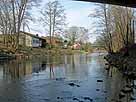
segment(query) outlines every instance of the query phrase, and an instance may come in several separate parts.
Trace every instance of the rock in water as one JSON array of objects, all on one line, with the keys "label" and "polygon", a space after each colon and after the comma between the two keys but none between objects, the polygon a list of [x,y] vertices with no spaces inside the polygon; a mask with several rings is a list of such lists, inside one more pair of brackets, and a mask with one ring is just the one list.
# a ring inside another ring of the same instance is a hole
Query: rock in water
[{"label": "rock in water", "polygon": [[80,85],[75,85],[78,87],[80,87]]},{"label": "rock in water", "polygon": [[130,97],[130,100],[136,100],[134,97]]},{"label": "rock in water", "polygon": [[75,100],[79,101],[79,99],[77,98],[73,98],[73,100]]},{"label": "rock in water", "polygon": [[130,87],[126,87],[120,91],[124,92],[122,93],[128,93],[133,92],[133,89]]},{"label": "rock in water", "polygon": [[76,85],[74,83],[70,83],[67,85],[74,86]]},{"label": "rock in water", "polygon": [[100,91],[100,89],[96,89],[96,91]]},{"label": "rock in water", "polygon": [[120,92],[119,95],[119,99],[121,99],[125,97],[125,94],[122,92]]},{"label": "rock in water", "polygon": [[80,86],[73,83],[71,83],[67,84],[74,87],[75,86],[80,87]]},{"label": "rock in water", "polygon": [[94,100],[89,97],[84,97],[84,100],[90,100],[88,101],[93,102],[93,101]]},{"label": "rock in water", "polygon": [[97,80],[97,82],[103,82],[103,80]]}]

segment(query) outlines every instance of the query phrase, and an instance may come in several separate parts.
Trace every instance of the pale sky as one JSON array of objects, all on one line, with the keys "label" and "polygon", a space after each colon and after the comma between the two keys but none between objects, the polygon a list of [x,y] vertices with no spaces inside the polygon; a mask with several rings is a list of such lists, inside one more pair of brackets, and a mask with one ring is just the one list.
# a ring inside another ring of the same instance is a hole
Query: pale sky
[{"label": "pale sky", "polygon": [[[95,13],[95,9],[96,7],[95,3],[91,3],[79,1],[65,0],[59,0],[62,6],[64,6],[65,11],[67,19],[68,27],[73,26],[75,26],[84,27],[90,30],[90,33],[93,33],[94,32],[95,28],[93,26],[94,21],[91,20],[93,19],[91,19],[87,16],[91,13]],[[39,24],[37,23],[39,22],[34,22],[36,23],[30,23],[30,28],[31,28],[30,32],[34,33],[38,33],[41,36],[45,36],[46,32],[43,27]],[[34,8],[32,11],[34,17],[38,19],[38,8]],[[90,41],[93,42],[95,41],[96,37],[96,36],[97,35],[93,34],[90,37]],[[41,6],[48,2],[49,1],[54,1],[52,0],[43,0],[42,4]]]}]

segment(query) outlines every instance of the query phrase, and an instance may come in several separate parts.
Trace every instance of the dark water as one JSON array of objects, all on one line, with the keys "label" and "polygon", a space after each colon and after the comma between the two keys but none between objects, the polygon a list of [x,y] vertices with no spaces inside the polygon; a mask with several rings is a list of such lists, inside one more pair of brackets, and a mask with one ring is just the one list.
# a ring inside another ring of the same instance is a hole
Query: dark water
[{"label": "dark water", "polygon": [[[48,56],[43,58],[39,57],[37,57],[31,60],[17,60],[5,62],[1,62],[0,65],[0,102],[81,102],[116,102],[115,99],[117,99],[120,90],[125,81],[122,77],[122,75],[115,69],[117,68],[113,68],[112,71],[107,72],[105,69],[105,62],[103,58],[104,54],[92,53],[94,54],[82,55],[72,55],[56,56],[58,57],[52,56]],[[75,85],[70,85],[68,84],[72,83]],[[98,80],[103,81],[101,82],[97,82]],[[90,97],[86,100],[85,97]],[[93,101],[90,100],[92,99]],[[130,101],[125,101],[128,102]]]}]

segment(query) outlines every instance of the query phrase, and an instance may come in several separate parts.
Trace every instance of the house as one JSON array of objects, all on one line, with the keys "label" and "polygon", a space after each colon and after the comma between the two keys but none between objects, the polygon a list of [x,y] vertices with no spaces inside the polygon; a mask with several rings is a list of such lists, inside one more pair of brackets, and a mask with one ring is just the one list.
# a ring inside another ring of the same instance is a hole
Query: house
[{"label": "house", "polygon": [[36,35],[29,33],[20,31],[22,32],[20,32],[19,43],[20,45],[30,47],[44,47],[46,43],[46,40],[38,36],[38,34]]},{"label": "house", "polygon": [[63,44],[63,42],[61,38],[55,37],[51,37],[51,43],[50,40],[50,36],[47,36],[42,38],[45,39],[47,44],[50,45],[50,44],[57,47],[58,46],[62,46]]},{"label": "house", "polygon": [[72,49],[77,50],[81,49],[81,44],[79,43],[74,43],[71,47]]},{"label": "house", "polygon": [[[44,47],[46,43],[46,40],[38,36],[38,34],[36,35],[26,32],[20,31],[19,38],[19,45],[23,47]],[[7,42],[8,41],[9,44],[11,42],[12,43],[11,39],[10,38],[14,39],[15,41],[16,39],[16,34],[9,34],[11,35],[7,34],[1,34],[0,37],[0,42],[3,42],[5,37],[9,39],[6,41]]]}]

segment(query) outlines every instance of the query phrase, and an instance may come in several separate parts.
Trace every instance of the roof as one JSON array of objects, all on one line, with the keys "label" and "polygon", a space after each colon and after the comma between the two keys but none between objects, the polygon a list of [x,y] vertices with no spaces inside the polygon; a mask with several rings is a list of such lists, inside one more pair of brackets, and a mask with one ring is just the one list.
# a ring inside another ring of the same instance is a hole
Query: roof
[{"label": "roof", "polygon": [[[51,37],[52,39],[57,40],[63,40],[61,38],[57,37]],[[43,37],[43,39],[50,39],[50,36],[45,36],[47,37]]]},{"label": "roof", "polygon": [[[44,38],[38,36],[27,32],[21,31],[19,32],[27,35],[38,39],[45,40]],[[3,36],[9,36],[9,34],[0,34],[1,38]],[[10,36],[15,36],[17,34],[10,34]]]},{"label": "roof", "polygon": [[19,32],[30,36],[38,39],[45,40],[43,38],[33,34],[27,32],[21,31]]},{"label": "roof", "polygon": [[103,3],[110,4],[123,6],[136,8],[136,0],[74,0],[77,1],[81,1],[92,2]]}]

